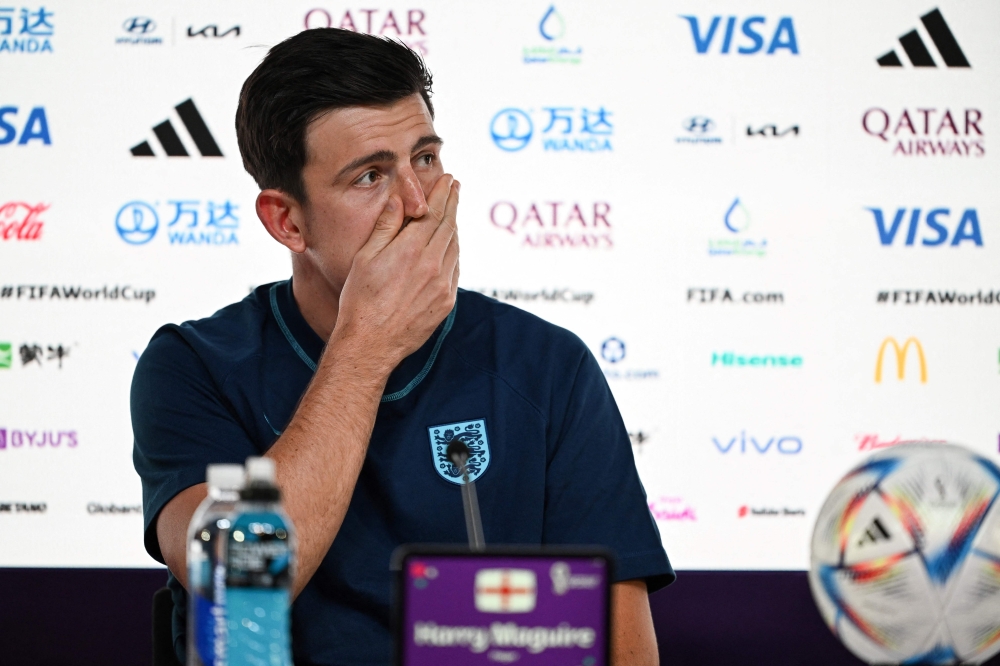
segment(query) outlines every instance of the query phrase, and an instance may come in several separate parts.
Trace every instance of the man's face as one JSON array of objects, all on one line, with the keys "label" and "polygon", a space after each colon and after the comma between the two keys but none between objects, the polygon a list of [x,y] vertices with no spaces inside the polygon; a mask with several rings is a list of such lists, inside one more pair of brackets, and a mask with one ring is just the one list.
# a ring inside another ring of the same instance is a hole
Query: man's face
[{"label": "man's face", "polygon": [[421,217],[427,213],[426,197],[443,171],[440,159],[441,139],[435,134],[431,117],[420,95],[414,94],[389,106],[381,107],[350,107],[332,111],[313,122],[306,131],[306,163],[302,173],[308,204],[304,206],[306,254],[337,292],[343,287],[355,255],[368,239],[390,196],[394,193],[402,199],[405,218]]}]

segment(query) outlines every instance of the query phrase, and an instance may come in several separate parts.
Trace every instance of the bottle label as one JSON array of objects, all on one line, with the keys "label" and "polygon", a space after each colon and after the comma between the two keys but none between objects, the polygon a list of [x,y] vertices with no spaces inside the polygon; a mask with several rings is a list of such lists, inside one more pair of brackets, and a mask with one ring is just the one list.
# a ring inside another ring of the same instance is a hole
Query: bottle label
[{"label": "bottle label", "polygon": [[240,663],[274,666],[292,666],[289,625],[289,595],[287,589],[231,588],[227,596],[229,619],[229,653],[238,657]]}]

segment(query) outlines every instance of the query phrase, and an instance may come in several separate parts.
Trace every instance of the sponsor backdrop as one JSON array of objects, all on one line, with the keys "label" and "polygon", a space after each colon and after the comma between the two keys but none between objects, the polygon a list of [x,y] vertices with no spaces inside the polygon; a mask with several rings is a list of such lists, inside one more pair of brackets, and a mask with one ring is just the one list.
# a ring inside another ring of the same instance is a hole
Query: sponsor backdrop
[{"label": "sponsor backdrop", "polygon": [[905,439],[954,440],[996,460],[1000,441],[1000,167],[999,4],[985,0],[900,0],[878,3],[634,1],[617,4],[545,0],[463,3],[436,0],[358,5],[326,1],[100,2],[17,0],[0,9],[0,530],[0,566],[153,566],[141,545],[141,485],[132,467],[129,386],[136,360],[159,325],[202,317],[291,272],[287,253],[266,235],[253,213],[257,187],[241,167],[233,124],[239,88],[270,46],[304,29],[331,26],[399,38],[424,56],[432,72],[445,167],[461,179],[462,286],[528,310],[579,334],[603,366],[630,432],[638,467],[667,550],[680,569],[805,569],[812,522],[829,488],[869,452]]}]

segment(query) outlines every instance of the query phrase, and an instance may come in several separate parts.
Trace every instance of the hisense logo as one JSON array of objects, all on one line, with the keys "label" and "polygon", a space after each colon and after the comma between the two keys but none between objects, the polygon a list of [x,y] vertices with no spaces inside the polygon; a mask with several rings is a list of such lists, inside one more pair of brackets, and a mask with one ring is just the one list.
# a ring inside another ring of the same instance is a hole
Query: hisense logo
[{"label": "hisense logo", "polygon": [[712,367],[769,367],[774,368],[801,367],[804,359],[798,355],[748,355],[740,354],[730,351],[712,352]]}]

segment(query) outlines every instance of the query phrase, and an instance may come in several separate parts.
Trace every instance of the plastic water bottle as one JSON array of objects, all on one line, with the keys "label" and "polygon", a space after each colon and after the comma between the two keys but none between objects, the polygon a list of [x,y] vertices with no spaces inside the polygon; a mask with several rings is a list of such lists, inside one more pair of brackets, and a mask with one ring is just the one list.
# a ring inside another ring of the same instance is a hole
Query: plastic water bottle
[{"label": "plastic water bottle", "polygon": [[274,462],[267,458],[247,458],[246,481],[233,515],[228,540],[227,606],[229,633],[229,663],[233,666],[257,665],[276,666],[291,666],[290,625],[290,591],[295,565],[295,540],[292,525],[282,509],[279,490],[276,485]]},{"label": "plastic water bottle", "polygon": [[208,496],[194,513],[188,531],[188,599],[187,666],[225,666],[228,644],[226,617],[226,592],[225,585],[227,542],[231,514],[235,507],[245,479],[242,465],[209,465],[207,469]]}]

